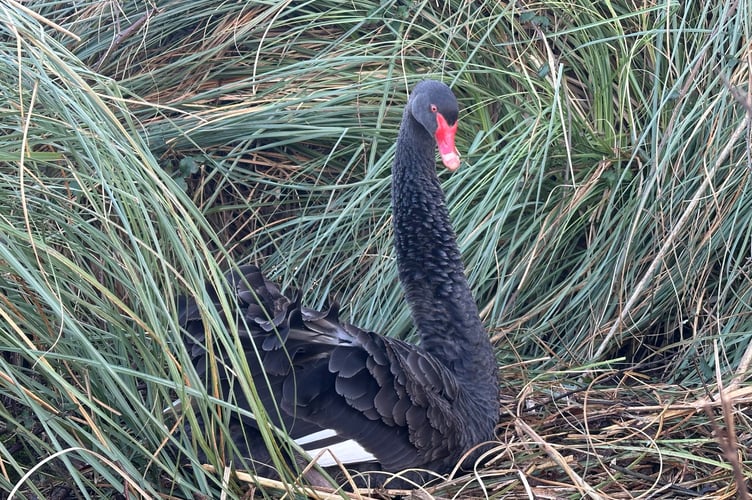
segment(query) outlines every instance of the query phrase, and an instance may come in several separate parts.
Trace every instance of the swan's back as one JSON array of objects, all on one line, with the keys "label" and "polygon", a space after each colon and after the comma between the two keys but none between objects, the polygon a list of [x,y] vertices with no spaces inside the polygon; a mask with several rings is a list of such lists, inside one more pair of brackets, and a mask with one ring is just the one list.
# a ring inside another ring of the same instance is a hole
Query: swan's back
[{"label": "swan's back", "polygon": [[[283,294],[253,266],[245,266],[225,276],[237,301],[236,323],[241,345],[261,400],[273,422],[311,453],[329,446],[343,462],[372,464],[374,469],[394,471],[417,467],[442,472],[450,470],[469,447],[492,436],[493,425],[486,429],[475,428],[463,390],[451,372],[437,360],[418,346],[363,330],[339,320],[336,305],[322,312],[300,306],[295,293]],[[215,356],[207,355],[206,327],[195,299],[188,299],[181,306],[179,321],[184,329],[184,340],[199,375],[206,377],[213,372],[218,373],[223,398],[249,410],[250,406],[230,367],[212,371],[206,363],[227,363],[226,351],[217,343],[211,348]],[[254,420],[233,415],[231,428],[236,430],[233,440],[244,458],[268,464],[269,456]],[[213,307],[220,309],[219,292],[208,288]],[[353,440],[362,448],[352,456],[348,455],[354,448]],[[331,465],[328,455],[321,463]]]}]

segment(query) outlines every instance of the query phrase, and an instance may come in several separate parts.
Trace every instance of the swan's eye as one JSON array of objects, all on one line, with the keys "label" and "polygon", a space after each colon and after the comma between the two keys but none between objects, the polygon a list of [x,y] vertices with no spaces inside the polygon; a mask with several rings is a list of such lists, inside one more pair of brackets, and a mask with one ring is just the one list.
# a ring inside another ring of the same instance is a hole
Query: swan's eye
[{"label": "swan's eye", "polygon": [[436,113],[438,110],[437,106],[435,104],[431,104],[430,109],[432,113]]}]

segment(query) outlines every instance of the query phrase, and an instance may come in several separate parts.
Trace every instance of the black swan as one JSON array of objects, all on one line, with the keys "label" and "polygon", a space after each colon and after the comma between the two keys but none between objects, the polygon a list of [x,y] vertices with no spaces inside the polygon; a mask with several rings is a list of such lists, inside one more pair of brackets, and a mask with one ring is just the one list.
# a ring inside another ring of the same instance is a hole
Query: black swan
[{"label": "black swan", "polygon": [[[443,473],[450,471],[469,449],[493,438],[499,412],[496,358],[464,273],[462,261],[436,172],[435,151],[437,144],[443,164],[453,172],[460,163],[454,140],[459,109],[452,91],[441,82],[426,80],[417,85],[407,103],[399,132],[392,178],[393,221],[399,277],[420,338],[420,346],[363,330],[339,320],[336,305],[323,312],[302,307],[295,291],[284,295],[253,266],[244,266],[226,275],[238,303],[238,329],[259,396],[273,421],[313,456],[326,447],[344,464],[361,463],[366,470],[400,471],[412,467]],[[179,320],[184,330],[184,339],[199,374],[206,375],[210,360],[205,349],[205,329],[198,305],[192,297],[181,300]],[[233,417],[230,424],[237,448],[255,464],[268,462],[269,455],[253,419]],[[218,370],[225,398],[232,392],[236,405],[251,408],[240,389],[232,390],[233,371],[226,367]],[[220,304],[217,290],[208,289],[216,308]],[[318,461],[322,466],[334,465],[327,453]],[[215,353],[222,358],[222,349],[215,346]]]}]

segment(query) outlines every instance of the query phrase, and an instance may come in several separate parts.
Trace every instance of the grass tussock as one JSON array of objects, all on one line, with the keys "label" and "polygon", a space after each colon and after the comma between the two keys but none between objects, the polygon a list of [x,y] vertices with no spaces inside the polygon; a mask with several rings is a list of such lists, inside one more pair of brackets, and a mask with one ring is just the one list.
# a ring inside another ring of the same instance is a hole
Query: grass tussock
[{"label": "grass tussock", "polygon": [[[282,284],[301,288],[310,307],[336,297],[353,323],[395,336],[410,336],[412,326],[397,283],[389,220],[389,169],[406,90],[423,77],[439,78],[452,85],[462,105],[458,143],[465,165],[456,175],[441,174],[471,284],[499,351],[504,399],[496,446],[484,466],[416,493],[446,498],[677,498],[744,498],[750,482],[750,376],[752,305],[751,2],[444,2],[365,1],[346,5],[339,2],[9,2],[0,7],[0,400],[0,488],[16,498],[215,498],[281,494],[271,485],[254,489],[232,473],[226,425],[232,402],[218,401],[195,373],[179,340],[175,314],[178,293],[204,295],[203,281],[217,282],[232,263],[256,262]],[[200,418],[212,423],[208,432],[188,437],[180,429]],[[217,312],[210,323],[217,342],[233,343]],[[176,399],[195,402],[180,412],[163,411]],[[290,470],[280,488],[302,488]],[[268,445],[284,448],[284,438],[269,433]]]}]

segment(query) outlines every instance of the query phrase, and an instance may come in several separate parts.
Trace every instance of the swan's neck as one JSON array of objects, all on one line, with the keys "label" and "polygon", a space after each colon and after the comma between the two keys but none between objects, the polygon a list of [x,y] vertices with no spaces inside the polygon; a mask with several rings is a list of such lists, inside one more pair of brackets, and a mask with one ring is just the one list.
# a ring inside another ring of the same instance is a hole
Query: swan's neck
[{"label": "swan's neck", "polygon": [[487,382],[496,387],[493,351],[479,317],[477,306],[464,273],[464,267],[445,203],[445,198],[436,173],[436,140],[406,112],[398,138],[392,182],[394,236],[399,275],[423,347],[445,363],[457,374],[479,383]]}]

